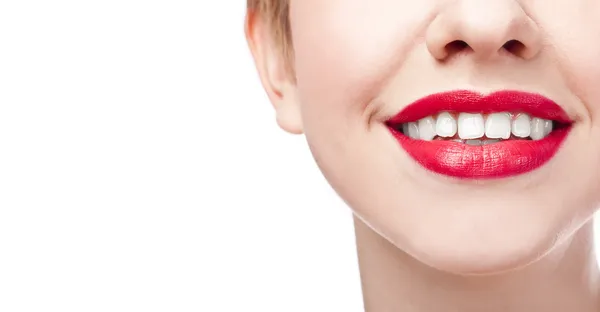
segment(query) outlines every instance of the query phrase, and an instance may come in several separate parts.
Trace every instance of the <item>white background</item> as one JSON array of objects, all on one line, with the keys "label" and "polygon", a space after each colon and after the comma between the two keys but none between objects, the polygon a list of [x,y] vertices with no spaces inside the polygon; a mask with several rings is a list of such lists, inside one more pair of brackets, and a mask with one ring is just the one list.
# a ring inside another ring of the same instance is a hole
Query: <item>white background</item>
[{"label": "white background", "polygon": [[244,1],[171,0],[33,1],[0,1],[0,311],[210,311],[361,311],[360,289],[350,213],[328,186],[314,164],[303,137],[287,135],[276,126],[274,114],[258,80],[243,35]]},{"label": "white background", "polygon": [[0,3],[0,311],[279,311],[363,311],[350,213],[319,174],[302,136],[289,136],[277,128],[272,110],[258,80],[242,33],[245,1],[171,0],[34,1],[20,0]]}]

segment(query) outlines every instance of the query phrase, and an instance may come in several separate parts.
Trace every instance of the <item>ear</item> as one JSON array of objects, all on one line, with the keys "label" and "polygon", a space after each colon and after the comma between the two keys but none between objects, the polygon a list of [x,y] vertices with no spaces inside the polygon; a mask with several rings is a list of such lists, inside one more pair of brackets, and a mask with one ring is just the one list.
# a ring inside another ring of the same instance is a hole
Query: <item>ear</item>
[{"label": "ear", "polygon": [[300,102],[298,98],[296,84],[289,71],[288,60],[279,45],[273,37],[273,32],[270,25],[265,18],[256,13],[249,10],[246,15],[245,28],[245,34],[262,84],[275,110],[278,125],[287,132],[294,134],[301,134],[303,130],[300,106]]}]

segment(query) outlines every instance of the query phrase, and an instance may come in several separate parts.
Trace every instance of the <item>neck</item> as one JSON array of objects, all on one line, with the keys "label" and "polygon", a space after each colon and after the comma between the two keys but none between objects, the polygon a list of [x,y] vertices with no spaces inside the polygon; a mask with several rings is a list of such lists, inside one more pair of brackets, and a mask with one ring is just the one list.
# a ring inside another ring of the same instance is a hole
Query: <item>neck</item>
[{"label": "neck", "polygon": [[522,269],[498,275],[488,276],[459,276],[439,271],[424,265],[403,252],[373,231],[359,219],[355,217],[355,225],[359,262],[365,307],[365,312],[404,311],[408,312],[459,311],[463,312],[486,311],[492,312],[496,311],[527,312],[533,311],[556,312],[572,311],[585,312],[600,311],[600,277],[594,252],[593,239],[593,225],[591,221],[579,230],[569,241],[562,244],[541,260]]}]

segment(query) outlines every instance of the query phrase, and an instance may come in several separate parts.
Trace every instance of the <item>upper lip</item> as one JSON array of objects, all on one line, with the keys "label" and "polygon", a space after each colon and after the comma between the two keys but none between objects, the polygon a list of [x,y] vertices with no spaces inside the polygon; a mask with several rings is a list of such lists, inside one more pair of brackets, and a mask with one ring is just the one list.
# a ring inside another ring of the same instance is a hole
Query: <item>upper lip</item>
[{"label": "upper lip", "polygon": [[501,91],[485,95],[473,91],[463,90],[447,92],[433,94],[420,99],[407,106],[399,113],[388,120],[387,123],[391,125],[396,125],[408,122],[413,122],[425,117],[433,115],[443,111],[448,111],[470,113],[490,113],[499,112],[526,113],[536,117],[555,121],[561,123],[568,124],[572,123],[572,119],[568,115],[558,104],[544,96],[538,94],[519,91]]}]

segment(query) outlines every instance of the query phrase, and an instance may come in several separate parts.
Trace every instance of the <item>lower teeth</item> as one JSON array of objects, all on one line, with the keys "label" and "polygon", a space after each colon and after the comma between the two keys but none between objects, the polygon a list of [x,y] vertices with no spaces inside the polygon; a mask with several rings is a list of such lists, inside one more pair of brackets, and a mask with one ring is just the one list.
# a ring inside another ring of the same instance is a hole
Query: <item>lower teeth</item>
[{"label": "lower teeth", "polygon": [[449,137],[444,137],[436,136],[432,141],[444,141],[460,143],[469,145],[474,146],[478,146],[494,144],[499,143],[505,141],[520,140],[520,141],[524,140],[528,141],[533,139],[530,138],[521,138],[512,136],[508,139],[492,139],[484,137],[480,139],[461,139],[457,136],[448,138]]},{"label": "lower teeth", "polygon": [[437,141],[447,141],[465,144],[475,146],[487,145],[492,144],[498,143],[506,140],[494,139],[471,139],[467,140],[461,139],[452,139],[436,137],[434,140]]},{"label": "lower teeth", "polygon": [[501,141],[502,140],[466,140],[465,144],[470,145],[478,146],[483,145],[487,145],[497,143]]}]

